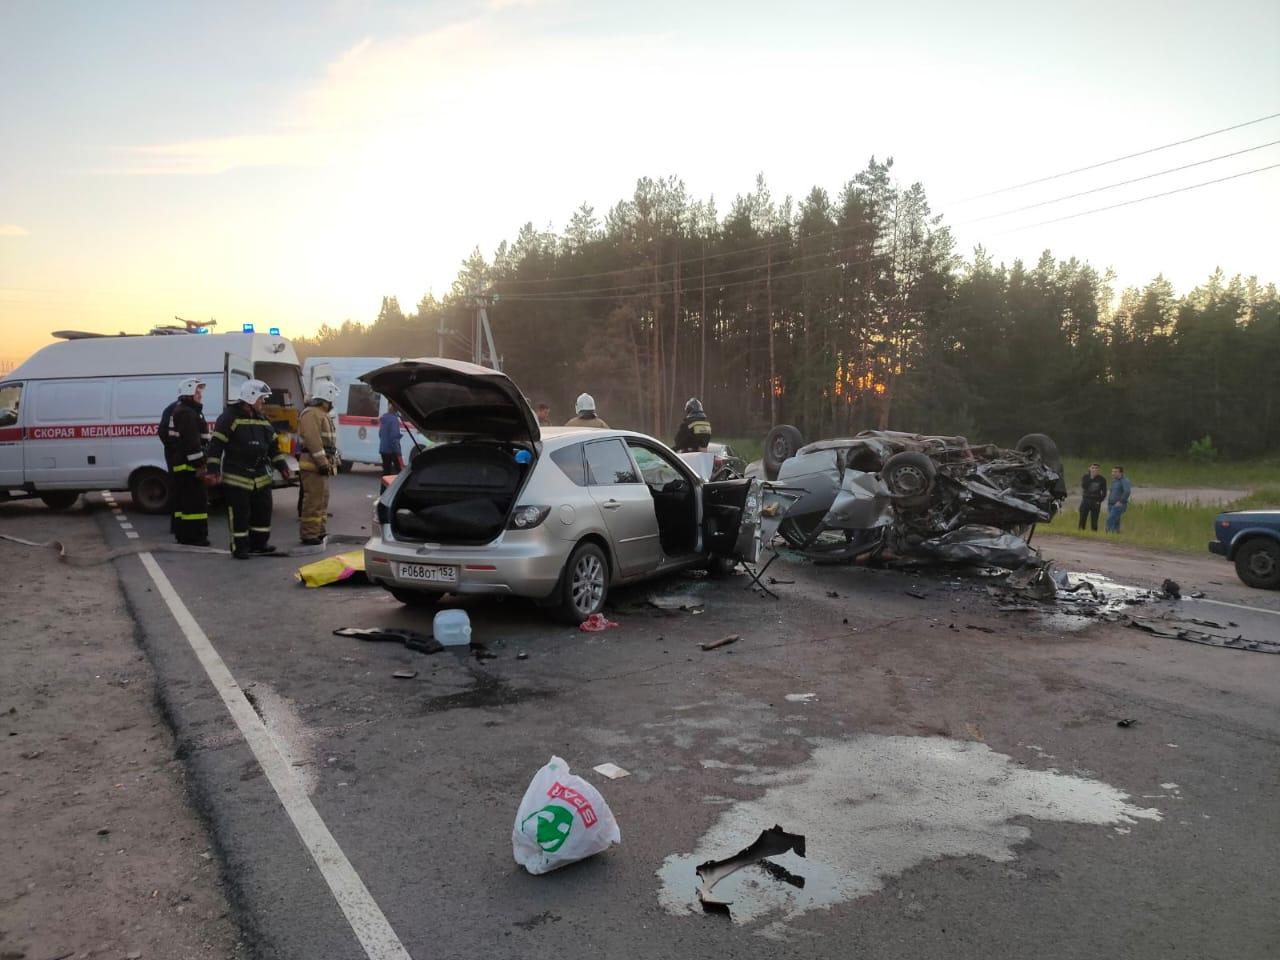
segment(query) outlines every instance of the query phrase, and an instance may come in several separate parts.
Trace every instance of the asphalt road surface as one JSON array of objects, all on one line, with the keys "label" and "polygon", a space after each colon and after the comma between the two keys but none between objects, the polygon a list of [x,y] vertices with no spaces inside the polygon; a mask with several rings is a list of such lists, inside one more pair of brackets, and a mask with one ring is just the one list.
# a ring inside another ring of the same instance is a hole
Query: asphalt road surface
[{"label": "asphalt road surface", "polygon": [[[615,593],[615,629],[592,635],[554,625],[526,602],[466,601],[475,636],[498,657],[483,662],[448,651],[434,656],[331,636],[337,626],[429,626],[429,617],[366,585],[304,589],[293,580],[298,560],[157,554],[114,561],[204,813],[209,817],[245,936],[260,956],[288,958],[637,957],[1130,957],[1259,958],[1280,956],[1280,657],[1198,646],[1087,619],[1001,610],[983,578],[775,563],[776,601],[749,591],[748,580],[675,579]],[[555,873],[533,877],[512,862],[511,826],[529,778],[554,754],[600,789],[621,826],[622,845]],[[803,890],[751,866],[734,881],[732,917],[702,913],[693,897],[692,865],[736,852],[773,824],[807,835],[807,858],[786,857]],[[377,475],[359,471],[336,479],[330,533],[367,534]],[[109,509],[90,498],[110,547],[166,540],[166,520]],[[276,544],[295,542],[294,491],[276,492]],[[644,603],[651,594],[688,594],[701,613],[660,611]],[[1233,592],[1228,599],[1274,610],[1276,596]],[[632,772],[614,782],[590,771],[607,760]],[[233,710],[242,690],[267,734]],[[733,634],[741,641],[704,653],[699,643]],[[178,617],[162,583],[170,582],[190,618]],[[1280,632],[1280,615],[1255,614]]]}]

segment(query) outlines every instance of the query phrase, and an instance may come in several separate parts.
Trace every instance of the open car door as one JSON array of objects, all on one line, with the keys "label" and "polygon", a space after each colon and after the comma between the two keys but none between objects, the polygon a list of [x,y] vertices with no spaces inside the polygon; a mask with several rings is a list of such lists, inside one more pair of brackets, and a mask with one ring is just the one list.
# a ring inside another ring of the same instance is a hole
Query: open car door
[{"label": "open car door", "polygon": [[710,554],[754,564],[758,561],[763,545],[761,534],[761,486],[756,478],[743,478],[702,484],[703,534],[706,551]]}]

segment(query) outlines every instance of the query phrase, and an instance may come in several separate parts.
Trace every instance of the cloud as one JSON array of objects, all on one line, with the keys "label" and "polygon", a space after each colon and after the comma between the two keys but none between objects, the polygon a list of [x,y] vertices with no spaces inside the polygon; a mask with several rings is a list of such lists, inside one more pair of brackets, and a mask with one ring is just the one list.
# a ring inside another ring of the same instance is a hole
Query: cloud
[{"label": "cloud", "polygon": [[514,8],[525,7],[532,7],[540,4],[543,0],[486,0],[486,7],[492,11],[501,11]]},{"label": "cloud", "polygon": [[485,29],[483,21],[466,21],[413,37],[376,41],[368,37],[336,57],[312,85],[280,105],[281,120],[274,129],[126,148],[126,162],[103,172],[134,176],[213,176],[245,168],[329,165],[360,156],[371,140],[390,128],[413,129],[437,122],[472,91],[466,89],[475,78],[500,63],[502,49],[510,50]]},{"label": "cloud", "polygon": [[0,237],[12,238],[17,237],[21,237],[29,235],[29,231],[16,224],[0,224]]}]

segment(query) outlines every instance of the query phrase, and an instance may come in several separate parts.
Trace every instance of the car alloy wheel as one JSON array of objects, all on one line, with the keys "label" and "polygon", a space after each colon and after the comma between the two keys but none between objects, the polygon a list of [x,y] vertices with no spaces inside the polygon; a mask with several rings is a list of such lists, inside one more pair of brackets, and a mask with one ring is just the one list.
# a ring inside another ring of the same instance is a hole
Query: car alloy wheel
[{"label": "car alloy wheel", "polygon": [[584,553],[578,560],[572,571],[571,594],[573,606],[582,614],[587,615],[598,611],[603,599],[605,587],[605,576],[603,562],[593,553]]}]

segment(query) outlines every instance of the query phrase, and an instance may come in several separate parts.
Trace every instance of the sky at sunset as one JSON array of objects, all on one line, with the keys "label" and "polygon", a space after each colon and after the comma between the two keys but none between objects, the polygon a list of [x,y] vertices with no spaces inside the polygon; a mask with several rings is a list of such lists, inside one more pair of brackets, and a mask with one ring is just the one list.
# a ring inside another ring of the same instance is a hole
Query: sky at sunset
[{"label": "sky at sunset", "polygon": [[[431,3],[60,3],[0,1],[0,361],[18,361],[60,328],[139,331],[173,317],[278,326],[288,335],[307,335],[323,323],[373,319],[382,295],[396,295],[407,310],[428,290],[441,296],[474,246],[488,255],[526,221],[559,229],[583,201],[602,215],[644,176],[680,175],[694,198],[715,195],[721,212],[763,172],[775,199],[820,185],[834,193],[873,156],[893,156],[902,181],[920,180],[966,254],[981,243],[999,260],[1036,259],[1044,248],[1116,270],[1119,284],[1143,284],[1161,271],[1184,293],[1216,268],[1280,281],[1280,168],[1075,219],[1043,222],[1280,163],[1280,118],[1070,177],[975,200],[978,194],[1280,112],[1280,4],[1272,0],[1029,3],[923,0],[873,5],[843,2],[572,3],[567,0],[501,0]],[[1038,203],[1183,166],[1187,169],[1052,204]]]}]

